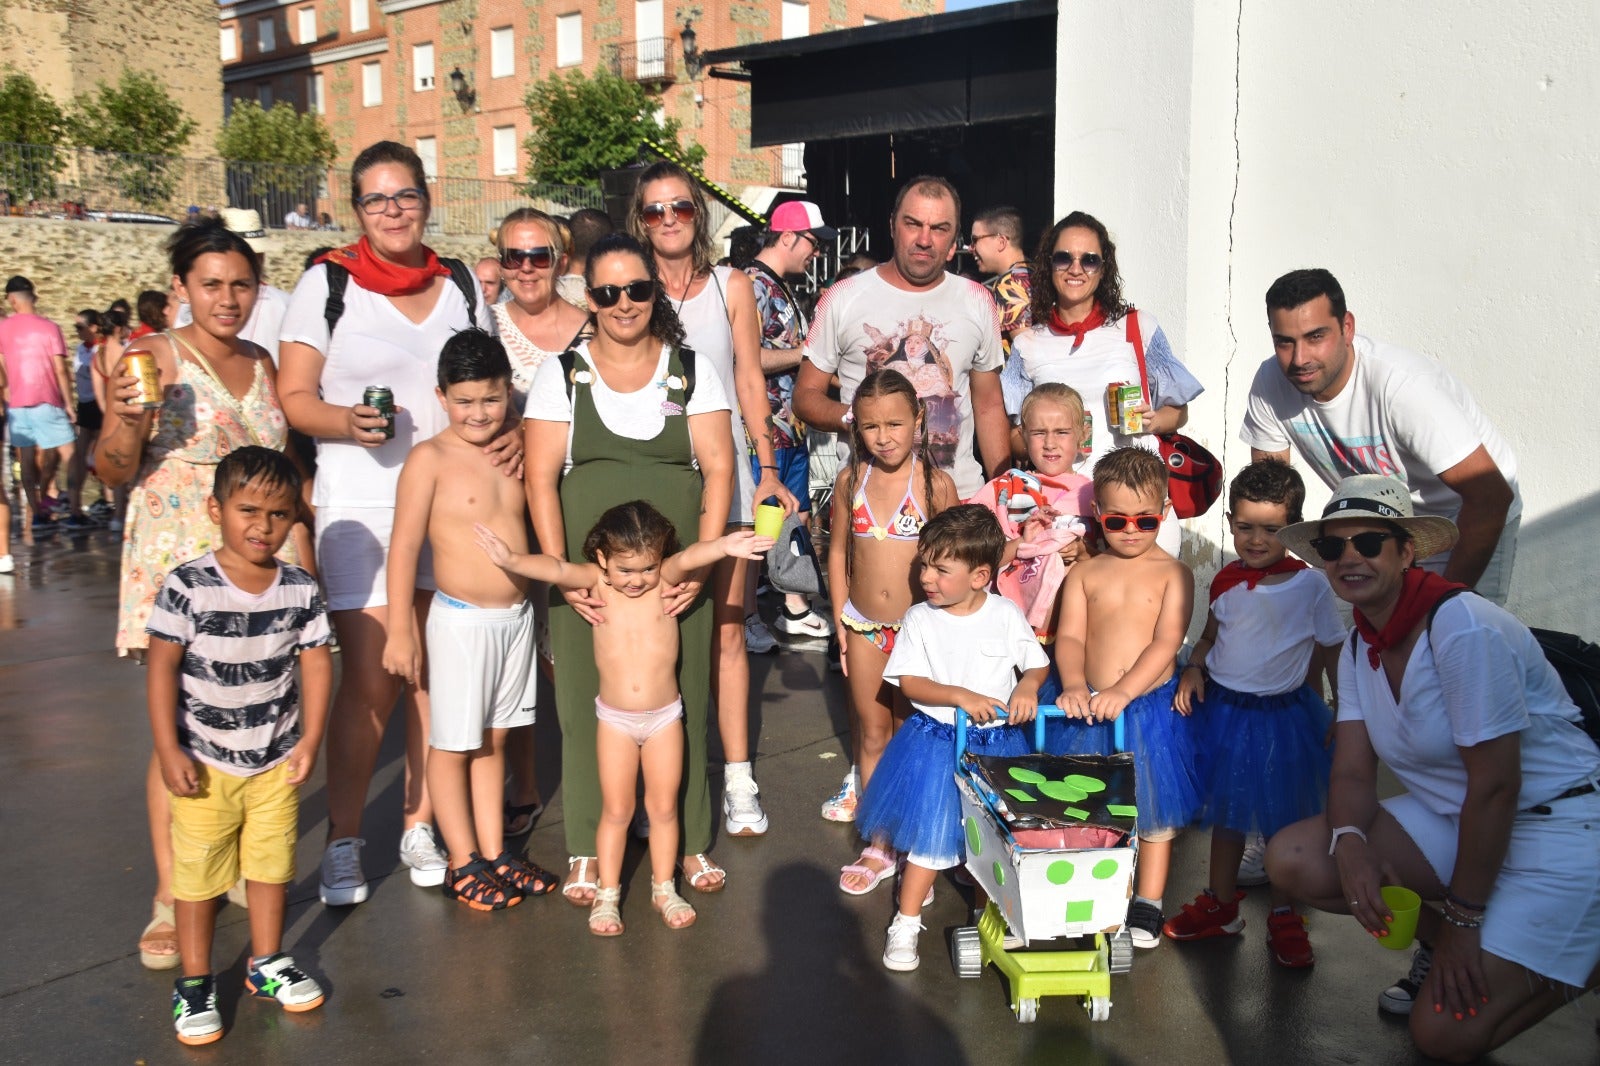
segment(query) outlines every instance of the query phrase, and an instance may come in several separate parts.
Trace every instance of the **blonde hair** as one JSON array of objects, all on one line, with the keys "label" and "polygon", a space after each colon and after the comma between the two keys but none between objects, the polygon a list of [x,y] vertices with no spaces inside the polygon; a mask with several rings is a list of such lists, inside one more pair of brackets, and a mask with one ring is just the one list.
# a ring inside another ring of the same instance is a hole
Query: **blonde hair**
[{"label": "blonde hair", "polygon": [[503,255],[506,248],[506,236],[511,228],[519,224],[534,223],[544,227],[550,241],[553,254],[558,258],[566,254],[567,242],[564,238],[563,228],[557,219],[545,212],[532,207],[523,207],[511,212],[502,219],[495,233],[495,241],[498,254]]},{"label": "blonde hair", "polygon": [[646,186],[658,180],[679,179],[688,187],[690,200],[695,206],[694,233],[690,249],[693,268],[695,276],[709,273],[715,263],[712,254],[712,239],[707,201],[700,185],[681,165],[663,160],[650,165],[638,177],[625,222],[628,233],[645,248],[653,250],[651,231],[643,221],[644,191]]},{"label": "blonde hair", "polygon": [[1079,425],[1085,420],[1086,408],[1082,396],[1073,388],[1062,383],[1047,382],[1035,386],[1022,401],[1020,413],[1020,422],[1026,426],[1030,412],[1041,403],[1053,404],[1066,409]]}]

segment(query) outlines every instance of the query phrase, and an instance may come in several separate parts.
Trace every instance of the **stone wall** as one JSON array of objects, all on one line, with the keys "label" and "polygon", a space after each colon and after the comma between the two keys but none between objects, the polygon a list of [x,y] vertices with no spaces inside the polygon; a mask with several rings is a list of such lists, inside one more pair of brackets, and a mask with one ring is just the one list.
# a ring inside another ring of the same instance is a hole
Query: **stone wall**
[{"label": "stone wall", "polygon": [[[0,278],[21,274],[33,281],[39,298],[39,312],[57,322],[70,339],[76,311],[85,308],[105,309],[117,296],[134,303],[139,291],[149,288],[167,290],[171,275],[162,246],[174,228],[166,225],[115,224],[0,217]],[[356,234],[315,231],[297,232],[271,231],[266,254],[267,282],[290,291],[299,278],[304,257],[318,246],[352,242]],[[470,265],[493,250],[484,238],[441,237],[428,243],[439,253],[464,259]]]}]

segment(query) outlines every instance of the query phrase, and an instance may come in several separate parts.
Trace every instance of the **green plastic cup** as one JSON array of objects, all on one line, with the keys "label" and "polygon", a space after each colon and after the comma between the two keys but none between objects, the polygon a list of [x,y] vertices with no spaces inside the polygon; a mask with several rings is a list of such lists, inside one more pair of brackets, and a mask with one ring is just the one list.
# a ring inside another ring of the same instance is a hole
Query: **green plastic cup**
[{"label": "green plastic cup", "polygon": [[1388,936],[1378,938],[1378,943],[1384,948],[1397,951],[1409,949],[1414,941],[1421,905],[1421,897],[1406,887],[1390,885],[1381,887],[1381,897],[1394,917],[1388,928]]},{"label": "green plastic cup", "polygon": [[767,504],[761,504],[755,509],[754,520],[754,531],[759,536],[771,538],[775,540],[781,532],[786,515],[784,508],[780,506]]}]

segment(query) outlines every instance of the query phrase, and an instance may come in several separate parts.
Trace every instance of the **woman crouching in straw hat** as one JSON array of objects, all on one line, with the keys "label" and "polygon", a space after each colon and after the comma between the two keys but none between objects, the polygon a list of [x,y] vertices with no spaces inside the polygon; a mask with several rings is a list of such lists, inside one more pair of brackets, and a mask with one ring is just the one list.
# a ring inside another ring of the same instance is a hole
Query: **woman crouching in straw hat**
[{"label": "woman crouching in straw hat", "polygon": [[[1287,526],[1277,534],[1291,551],[1324,568],[1336,594],[1353,605],[1356,627],[1341,654],[1336,744],[1326,814],[1294,824],[1272,838],[1266,858],[1271,881],[1319,910],[1351,914],[1376,938],[1387,938],[1392,914],[1378,892],[1383,885],[1403,885],[1424,898],[1411,973],[1379,997],[1384,1010],[1410,1014],[1410,1033],[1420,1052],[1450,1061],[1476,1060],[1600,981],[1600,753],[1578,724],[1581,716],[1528,628],[1502,608],[1414,564],[1455,544],[1458,530],[1448,519],[1413,515],[1406,485],[1386,477],[1362,474],[1342,481],[1320,519]],[[1376,792],[1376,763],[1381,757],[1408,792],[1380,802]]]}]

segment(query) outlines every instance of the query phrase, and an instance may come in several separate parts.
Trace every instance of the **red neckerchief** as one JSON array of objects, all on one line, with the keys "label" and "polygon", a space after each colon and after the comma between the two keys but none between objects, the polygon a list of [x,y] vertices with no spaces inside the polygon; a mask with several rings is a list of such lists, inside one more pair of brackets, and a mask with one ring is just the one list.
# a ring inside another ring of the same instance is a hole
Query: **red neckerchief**
[{"label": "red neckerchief", "polygon": [[141,322],[137,327],[132,330],[129,337],[130,341],[135,340],[148,335],[152,335],[155,331],[149,326]]},{"label": "red neckerchief", "polygon": [[361,288],[376,294],[390,297],[414,294],[427,288],[435,276],[448,276],[451,271],[441,263],[434,251],[424,246],[425,262],[421,267],[406,267],[378,257],[373,251],[366,236],[362,236],[356,244],[333,250],[319,257],[316,261],[338,265],[346,269]]},{"label": "red neckerchief", "polygon": [[1354,612],[1356,628],[1367,644],[1369,664],[1375,670],[1379,668],[1381,652],[1404,641],[1421,620],[1430,613],[1439,600],[1457,590],[1469,589],[1467,585],[1449,581],[1438,575],[1417,566],[1404,572],[1402,588],[1393,613],[1381,631],[1377,630],[1357,607]]},{"label": "red neckerchief", "polygon": [[1254,589],[1263,578],[1270,575],[1290,573],[1309,568],[1307,564],[1292,557],[1287,556],[1264,568],[1246,567],[1240,560],[1229,563],[1218,572],[1210,585],[1209,600],[1213,604],[1222,594],[1243,583],[1248,589]]},{"label": "red neckerchief", "polygon": [[1057,335],[1069,335],[1074,337],[1074,352],[1082,343],[1087,333],[1102,326],[1106,320],[1105,312],[1097,302],[1088,314],[1081,322],[1068,324],[1061,319],[1058,308],[1052,308],[1047,324],[1051,332]]}]

